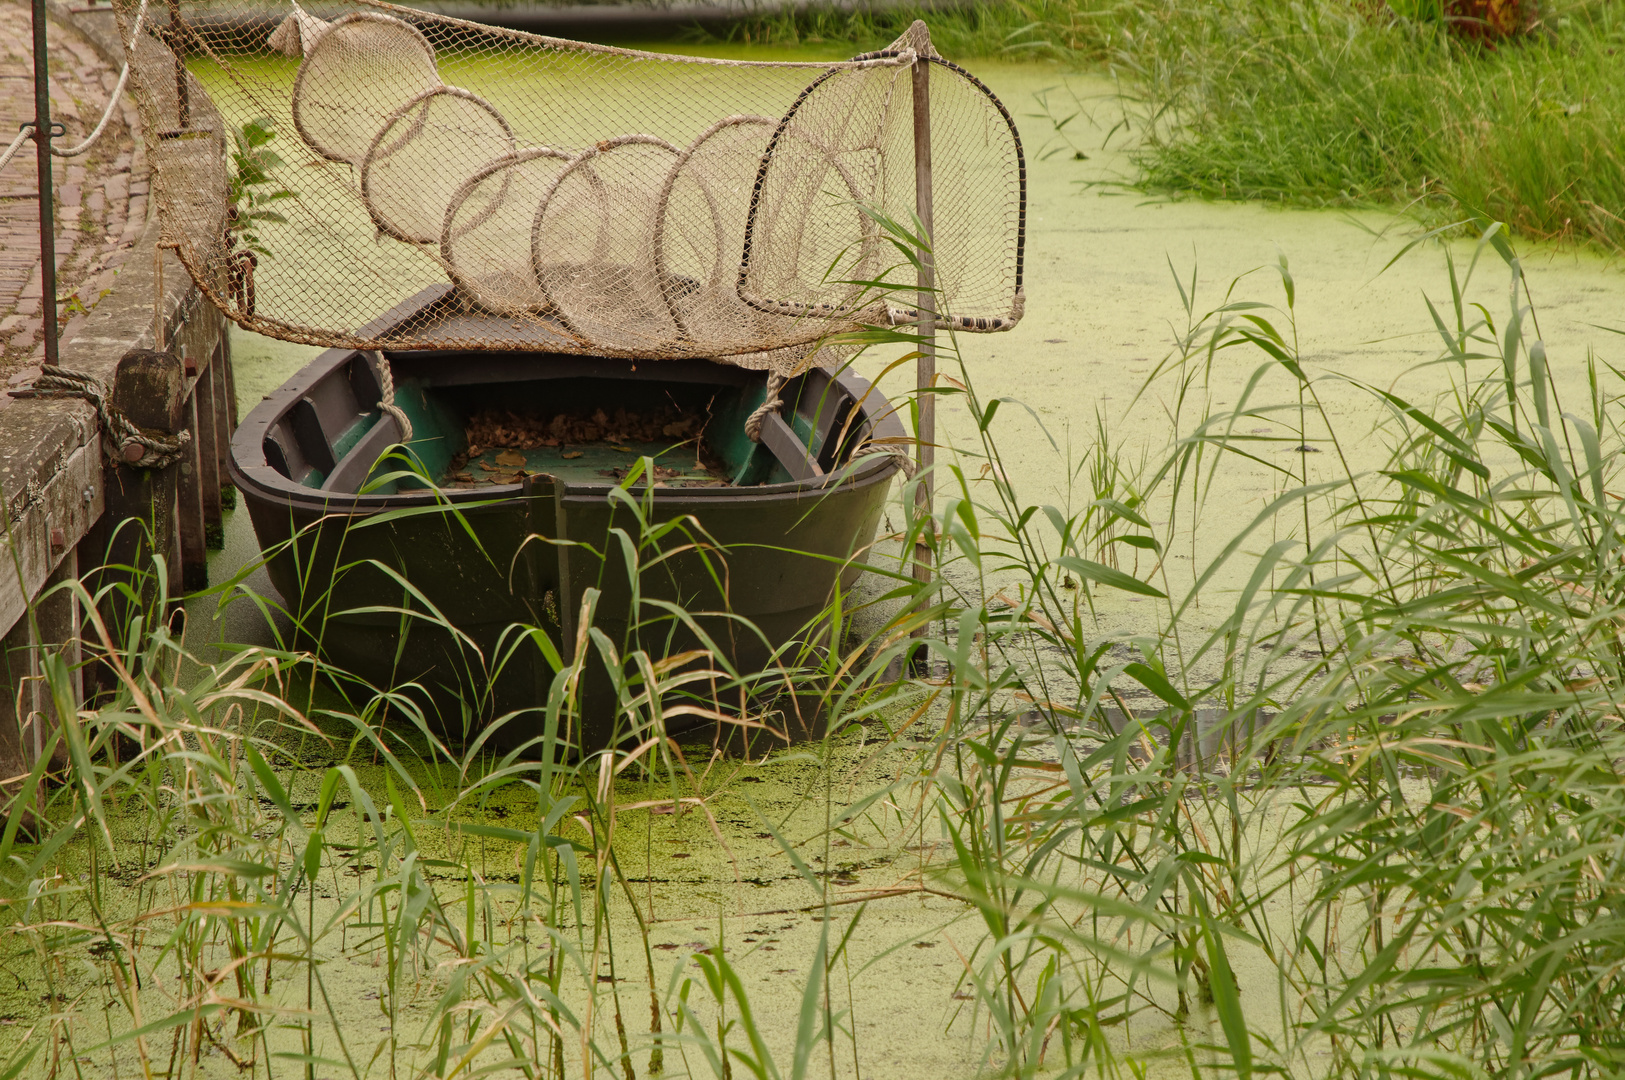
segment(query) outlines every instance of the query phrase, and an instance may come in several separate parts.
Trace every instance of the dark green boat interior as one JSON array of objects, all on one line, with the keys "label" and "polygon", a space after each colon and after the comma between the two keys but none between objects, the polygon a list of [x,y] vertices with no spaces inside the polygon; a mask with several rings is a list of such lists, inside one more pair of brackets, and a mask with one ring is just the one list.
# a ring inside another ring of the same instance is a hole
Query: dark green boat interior
[{"label": "dark green boat interior", "polygon": [[[476,378],[471,370],[412,363],[405,355],[396,362],[395,402],[411,421],[412,436],[405,449],[393,445],[394,423],[380,424],[378,378],[367,358],[360,354],[309,388],[272,428],[265,440],[266,458],[274,469],[308,489],[383,495],[438,489],[492,489],[522,482],[524,474],[548,474],[571,484],[623,484],[644,458],[651,459],[654,483],[670,487],[753,486],[794,480],[779,453],[745,435],[745,420],[765,400],[765,376],[719,365],[704,365],[698,379],[691,364],[681,378],[666,378],[670,365],[646,364],[640,378],[636,366],[607,375],[554,373],[532,378]],[[467,431],[471,417],[494,410],[544,424],[554,416],[590,417],[599,410],[612,414],[618,409],[634,415],[675,414],[688,423],[680,435],[651,441],[620,437],[520,447],[482,447],[470,457]],[[802,401],[804,378],[786,384],[780,415],[809,458],[833,465],[841,426],[829,418],[845,411],[832,401]],[[647,483],[650,467],[644,465],[635,484]],[[833,385],[824,378],[818,396],[828,396]]]},{"label": "dark green boat interior", "polygon": [[[464,431],[472,413],[493,408],[545,419],[555,415],[588,416],[605,407],[639,413],[668,407],[697,420],[693,426],[705,443],[703,456],[698,450],[695,437],[642,441],[606,439],[506,451],[523,454],[525,473],[546,473],[574,483],[619,483],[639,458],[647,456],[674,476],[662,478],[669,483],[713,483],[721,480],[746,486],[774,481],[775,471],[789,478],[770,453],[744,435],[744,420],[763,400],[762,386],[707,386],[703,384],[640,383],[613,378],[567,378],[488,386],[474,385],[435,387],[417,379],[397,388],[396,399],[413,423],[413,438],[409,445],[437,486],[458,486],[458,475],[471,476],[476,486],[502,481],[517,470],[497,460],[505,450],[491,447],[457,467],[469,447]],[[721,468],[706,469],[701,456]]]}]

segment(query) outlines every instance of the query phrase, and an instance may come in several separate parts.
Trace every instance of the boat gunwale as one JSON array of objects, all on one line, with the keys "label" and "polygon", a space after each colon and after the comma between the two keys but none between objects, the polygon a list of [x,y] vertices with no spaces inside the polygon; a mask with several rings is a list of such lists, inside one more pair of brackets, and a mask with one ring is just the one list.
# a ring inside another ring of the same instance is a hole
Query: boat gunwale
[{"label": "boat gunwale", "polygon": [[[618,488],[640,496],[651,493],[646,483],[628,487],[612,481],[572,481],[547,473],[533,473],[520,482],[472,489],[436,487],[404,493],[367,494],[311,488],[275,470],[265,458],[263,446],[267,432],[319,383],[337,376],[353,358],[365,359],[363,350],[337,348],[325,350],[253,407],[232,435],[227,469],[234,485],[301,509],[326,513],[377,513],[398,509],[453,505],[460,509],[479,509],[536,497],[526,493],[527,481],[551,477],[561,498],[599,500]],[[808,496],[820,497],[890,479],[901,466],[893,455],[876,455],[872,463],[851,471],[845,462],[819,478],[742,487],[730,486],[652,489],[657,505],[667,509],[693,504],[795,501]],[[888,399],[872,390],[872,384],[849,370],[825,374],[851,398],[879,438],[895,440],[907,435]],[[698,361],[716,365],[722,383],[758,373],[710,361]],[[873,407],[877,400],[889,409],[876,417]],[[580,361],[574,354],[560,354],[561,358]]]}]

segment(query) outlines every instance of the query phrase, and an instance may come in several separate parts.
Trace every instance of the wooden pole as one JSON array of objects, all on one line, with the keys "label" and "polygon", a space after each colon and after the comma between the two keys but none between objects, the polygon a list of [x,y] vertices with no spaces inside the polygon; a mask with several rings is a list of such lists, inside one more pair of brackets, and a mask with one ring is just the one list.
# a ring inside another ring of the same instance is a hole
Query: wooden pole
[{"label": "wooden pole", "polygon": [[[129,585],[107,592],[100,613],[117,640],[121,640],[135,615],[145,615],[148,626],[158,625],[170,613],[156,610],[157,582],[152,577],[154,562],[163,567],[173,562],[179,471],[178,465],[153,470],[116,462],[104,470],[105,511],[81,542],[95,561],[86,571],[84,582],[93,595],[107,585]],[[170,353],[138,349],[126,353],[120,360],[113,379],[112,404],[138,426],[168,435],[181,430],[185,419],[185,377],[181,361]],[[110,667],[99,665],[95,674],[101,688],[111,690],[116,682]],[[179,588],[170,594],[178,598]]]},{"label": "wooden pole", "polygon": [[48,71],[47,16],[45,0],[32,0],[32,26],[35,96],[34,140],[36,144],[38,185],[38,210],[41,283],[40,311],[43,333],[44,364],[55,366],[59,363],[54,232],[53,175],[51,142],[54,132],[50,114]]},{"label": "wooden pole", "polygon": [[[922,55],[912,67],[912,83],[916,184],[916,212],[922,233],[917,280],[917,328],[916,463],[919,481],[915,489],[916,506],[928,520],[933,511],[933,474],[935,433],[935,285],[933,243],[932,160],[929,80],[930,64]],[[924,542],[917,544],[912,571],[917,582],[928,583],[932,578],[931,549]],[[923,636],[926,628],[920,627],[915,636]],[[925,658],[916,654],[916,666]]]}]

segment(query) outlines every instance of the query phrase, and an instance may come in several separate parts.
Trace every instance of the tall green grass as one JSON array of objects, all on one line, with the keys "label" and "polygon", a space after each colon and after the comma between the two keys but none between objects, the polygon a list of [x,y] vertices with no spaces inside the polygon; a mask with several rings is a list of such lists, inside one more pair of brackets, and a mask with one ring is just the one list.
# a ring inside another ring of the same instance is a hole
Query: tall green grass
[{"label": "tall green grass", "polygon": [[1455,37],[1440,22],[1415,21],[1338,2],[1291,4],[1262,0],[1235,0],[1185,7],[1177,18],[1146,26],[1124,42],[1118,59],[1135,76],[1158,119],[1140,159],[1144,186],[1228,198],[1261,198],[1320,205],[1384,202],[1420,205],[1434,212],[1502,220],[1529,237],[1586,241],[1617,250],[1625,240],[1625,179],[1614,136],[1625,116],[1616,53],[1625,36],[1625,13],[1613,4],[1551,5],[1537,31],[1492,49]]},{"label": "tall green grass", "polygon": [[928,19],[938,46],[950,57],[1046,58],[1109,70],[1121,76],[1125,100],[1140,135],[1137,184],[1147,190],[1224,199],[1258,199],[1314,206],[1392,205],[1415,208],[1432,223],[1474,217],[1503,221],[1525,236],[1583,242],[1616,251],[1625,245],[1625,172],[1615,136],[1625,122],[1625,84],[1618,78],[1618,51],[1625,42],[1625,11],[1618,4],[1579,0],[1547,2],[1532,33],[1489,47],[1451,32],[1445,20],[1399,15],[1431,5],[1357,3],[1350,0],[1034,0],[935,10],[907,7],[849,12],[817,8],[762,16],[737,26],[734,36],[767,42],[841,41],[866,49],[890,40],[913,16]]},{"label": "tall green grass", "polygon": [[[1031,503],[1000,467],[1006,425],[1032,423],[1017,400],[982,398],[949,339],[940,390],[972,418],[938,468],[934,516],[903,492],[892,556],[870,555],[880,589],[830,601],[840,623],[874,628],[825,656],[788,656],[771,675],[826,687],[833,734],[770,764],[797,792],[790,810],[755,802],[737,764],[666,729],[664,704],[695,700],[652,628],[559,657],[532,745],[509,753],[377,717],[389,686],[343,697],[321,689],[322,661],[288,649],[248,649],[207,661],[159,620],[89,630],[88,649],[117,675],[113,695],[59,731],[31,776],[14,781],[0,848],[0,926],[10,1026],[0,1029],[0,1075],[468,1077],[855,1076],[870,1073],[857,1015],[888,1000],[865,965],[913,941],[876,915],[925,896],[961,915],[947,1030],[977,1046],[986,1076],[1615,1076],[1625,1062],[1625,785],[1621,784],[1625,611],[1618,373],[1589,359],[1586,397],[1563,400],[1501,226],[1476,225],[1484,239],[1466,265],[1448,265],[1451,303],[1436,312],[1444,392],[1425,402],[1308,369],[1295,348],[1295,282],[1283,261],[1277,291],[1200,306],[1195,279],[1179,287],[1185,326],[1146,389],[1170,388],[1168,445],[1142,461],[1123,461],[1104,426],[1067,504]],[[759,831],[794,882],[791,909],[818,916],[770,1024],[728,918],[687,957],[660,949],[663,919],[695,920],[692,904],[650,891],[651,846],[680,812],[721,851],[740,827]],[[1270,468],[1275,492],[1252,520],[1178,570],[1172,553],[1229,467]],[[625,742],[609,749],[568,745],[581,682],[593,664],[614,683]],[[838,869],[843,843],[909,857],[911,869],[888,884],[854,885]],[[1159,606],[1161,633],[1125,637],[1107,614],[1122,593]],[[1348,431],[1324,403],[1334,389],[1380,405],[1379,423]],[[650,556],[691,538],[644,522],[607,540]],[[1474,279],[1493,271],[1512,284],[1510,308],[1493,318],[1471,300]],[[894,679],[920,628],[938,665],[921,679]],[[1218,375],[1217,357],[1256,359],[1243,393]],[[924,543],[941,573],[921,586],[902,557]],[[1377,439],[1387,448],[1377,469],[1354,467],[1352,445]],[[68,661],[51,655],[43,676],[65,703]],[[910,341],[889,329],[865,336],[871,347]]]}]

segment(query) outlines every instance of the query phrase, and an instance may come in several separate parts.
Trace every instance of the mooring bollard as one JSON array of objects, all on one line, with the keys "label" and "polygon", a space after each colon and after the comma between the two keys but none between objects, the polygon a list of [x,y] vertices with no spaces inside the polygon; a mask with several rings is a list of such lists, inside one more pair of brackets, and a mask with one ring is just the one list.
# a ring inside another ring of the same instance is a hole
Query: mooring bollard
[{"label": "mooring bollard", "polygon": [[[159,567],[171,572],[178,547],[176,543],[180,466],[176,464],[154,470],[122,462],[109,462],[104,476],[106,510],[87,537],[90,552],[105,553],[102,565],[86,576],[86,584],[93,594],[109,585],[125,584],[129,589],[109,589],[99,608],[116,644],[136,613],[145,613],[151,625],[159,593],[153,574]],[[182,431],[186,403],[184,370],[180,359],[171,353],[137,348],[125,354],[118,363],[111,398],[112,405],[139,427],[169,435]],[[101,665],[96,672],[97,686],[106,688],[112,685],[112,671]]]}]

